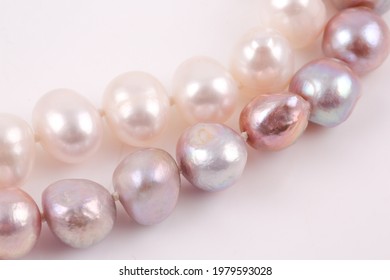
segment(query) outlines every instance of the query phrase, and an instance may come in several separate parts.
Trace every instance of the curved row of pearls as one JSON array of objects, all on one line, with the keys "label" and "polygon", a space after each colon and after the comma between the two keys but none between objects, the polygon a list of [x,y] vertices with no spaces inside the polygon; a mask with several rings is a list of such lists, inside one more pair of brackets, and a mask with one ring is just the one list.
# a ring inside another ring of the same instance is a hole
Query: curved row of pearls
[{"label": "curved row of pearls", "polygon": [[[73,90],[61,89],[49,92],[38,101],[33,111],[33,129],[25,122],[16,117],[4,114],[0,114],[0,258],[18,258],[29,252],[37,241],[41,228],[41,213],[32,198],[18,188],[24,183],[33,166],[36,140],[55,158],[68,163],[80,162],[98,150],[103,134],[102,115],[117,138],[129,145],[144,146],[162,132],[167,123],[169,107],[174,102],[188,122],[194,124],[183,132],[176,146],[176,162],[167,152],[152,148],[140,150],[126,157],[113,172],[113,183],[116,193],[112,196],[103,186],[88,180],[61,180],[47,187],[42,196],[43,215],[53,233],[63,242],[75,248],[88,247],[102,240],[114,226],[116,214],[115,199],[119,199],[128,214],[137,222],[146,226],[162,222],[174,210],[180,191],[180,173],[194,186],[207,191],[218,191],[232,186],[242,174],[247,160],[246,142],[255,149],[280,150],[292,145],[305,130],[309,121],[328,127],[339,125],[348,118],[361,93],[360,80],[358,76],[379,67],[389,54],[390,32],[383,20],[370,9],[360,7],[343,10],[329,21],[324,31],[323,50],[327,58],[312,61],[293,74],[294,58],[290,42],[296,47],[308,46],[321,32],[325,24],[325,8],[321,0],[270,0],[266,5],[274,16],[270,18],[264,17],[266,24],[274,29],[261,28],[250,31],[235,47],[231,64],[231,73],[212,58],[196,57],[188,60],[178,67],[173,79],[172,102],[162,84],[148,73],[128,72],[117,77],[106,88],[101,112],[95,108],[84,98]],[[254,97],[242,111],[239,119],[241,134],[220,123],[226,121],[233,113],[240,88],[247,94]],[[390,1],[333,1],[341,7],[366,5],[383,13]]]}]

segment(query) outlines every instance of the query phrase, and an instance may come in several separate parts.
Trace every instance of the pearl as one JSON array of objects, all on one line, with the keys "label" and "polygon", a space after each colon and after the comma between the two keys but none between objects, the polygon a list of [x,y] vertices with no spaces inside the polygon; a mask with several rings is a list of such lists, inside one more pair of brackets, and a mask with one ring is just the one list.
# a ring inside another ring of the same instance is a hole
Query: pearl
[{"label": "pearl", "polygon": [[105,91],[103,99],[103,109],[105,113],[107,121],[114,134],[123,142],[129,145],[136,146],[143,146],[158,136],[164,128],[168,119],[168,110],[170,106],[170,102],[167,94],[160,82],[150,75],[142,72],[129,72],[116,77],[108,86]]},{"label": "pearl", "polygon": [[53,234],[66,244],[75,248],[85,248],[97,243],[104,239],[112,230],[116,217],[116,209],[114,200],[108,191],[100,185],[92,181],[81,179],[70,179],[58,181],[52,184],[46,188],[42,195],[42,202],[45,218]]},{"label": "pearl", "polygon": [[221,124],[206,123],[200,123],[186,129],[178,140],[176,151],[177,160],[182,173],[189,182],[196,187],[206,191],[216,191],[225,189],[233,185],[239,179],[243,172],[247,159],[247,152],[245,143],[240,135],[228,127]]},{"label": "pearl", "polygon": [[113,175],[113,184],[115,189],[119,196],[119,200],[124,207],[127,213],[138,223],[144,225],[151,225],[159,223],[167,218],[173,211],[177,203],[180,187],[180,173],[175,161],[168,153],[162,150],[153,148],[139,150],[126,157],[117,167]]},{"label": "pearl", "polygon": [[0,189],[0,259],[12,259],[19,258],[29,253],[36,243],[41,231],[41,216],[38,207],[31,197],[20,189],[14,188],[6,188],[4,189]]},{"label": "pearl", "polygon": [[35,145],[34,136],[30,127],[25,121],[14,116],[6,114],[0,114],[0,188],[5,187],[19,187],[25,182],[31,171],[34,162],[35,154]]},{"label": "pearl", "polygon": [[240,117],[240,128],[242,132],[246,132],[248,136],[247,143],[256,149],[274,150],[280,150],[292,145],[304,131],[308,124],[308,120],[310,113],[310,104],[301,97],[297,95],[287,92],[275,94],[259,96],[252,100],[242,111]]},{"label": "pearl", "polygon": [[260,13],[262,21],[268,27],[277,30],[287,38],[294,48],[302,48],[308,46],[316,40],[322,31],[326,23],[326,8],[321,0],[270,0],[268,1],[262,1]]},{"label": "pearl", "polygon": [[254,29],[242,38],[234,50],[231,62],[231,70],[233,75],[243,88],[243,92],[251,96],[256,96],[263,93],[268,93],[281,91],[285,89],[294,71],[294,58],[292,49],[288,41],[278,33],[269,29]]},{"label": "pearl", "polygon": [[227,70],[215,60],[204,57],[194,57],[181,64],[176,71],[173,80],[173,99],[179,110],[188,122],[192,123],[203,122],[225,122],[231,116],[234,111],[238,96],[238,87],[235,81]]},{"label": "pearl", "polygon": [[339,59],[345,62],[358,74],[365,74],[375,69],[381,65],[387,57],[389,53],[390,43],[390,36],[389,29],[381,17],[366,8],[353,8],[344,10],[331,19],[325,29],[323,43],[322,47],[324,52],[327,57],[331,57]]},{"label": "pearl", "polygon": [[33,111],[33,126],[41,144],[45,150],[58,160],[69,163],[74,163],[81,162],[95,153],[100,146],[103,134],[102,122],[99,113],[86,99],[74,91],[67,89],[58,89],[49,92],[38,101]]},{"label": "pearl", "polygon": [[382,14],[389,10],[390,8],[390,1],[388,0],[332,0],[333,4],[339,9],[343,9],[352,7],[363,6],[370,8],[376,11],[377,13]]},{"label": "pearl", "polygon": [[347,119],[351,113],[360,95],[361,87],[359,77],[355,74],[342,62],[334,59],[324,58],[308,63],[299,70],[292,79],[289,90],[294,93],[299,94],[311,104],[311,112],[310,121],[327,127],[331,127],[339,125]]}]

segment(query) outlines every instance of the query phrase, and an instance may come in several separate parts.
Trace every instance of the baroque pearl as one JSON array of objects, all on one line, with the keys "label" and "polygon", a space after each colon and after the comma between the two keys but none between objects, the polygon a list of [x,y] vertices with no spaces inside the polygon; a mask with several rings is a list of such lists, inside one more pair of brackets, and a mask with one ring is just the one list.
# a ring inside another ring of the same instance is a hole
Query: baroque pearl
[{"label": "baroque pearl", "polygon": [[185,130],[179,139],[177,144],[176,153],[177,160],[182,173],[191,184],[203,190],[210,191],[216,191],[225,189],[233,185],[241,176],[247,160],[247,151],[245,143],[241,136],[233,130],[221,124],[208,123],[210,124],[200,123]]},{"label": "baroque pearl", "polygon": [[116,217],[116,208],[114,200],[108,191],[100,185],[92,181],[81,179],[69,179],[59,181],[52,184],[46,188],[42,195],[42,202],[45,218],[51,230],[61,241],[70,246],[76,248],[85,248],[97,243],[106,237],[113,227]]},{"label": "baroque pearl", "polygon": [[168,217],[173,211],[177,203],[180,187],[180,173],[176,163],[172,157],[166,152],[162,150],[153,148],[149,148],[136,151],[125,158],[117,167],[113,175],[113,184],[115,189],[119,196],[119,200],[124,207],[127,213],[138,223],[144,225],[151,225],[159,223]]},{"label": "baroque pearl", "polygon": [[336,126],[345,121],[351,113],[360,95],[361,87],[359,77],[346,66],[343,62],[334,59],[324,58],[308,63],[299,70],[292,79],[289,90],[294,93],[299,94],[311,104],[311,112],[310,121],[328,127]]},{"label": "baroque pearl", "polygon": [[36,243],[41,231],[41,216],[37,205],[29,195],[20,189],[14,188],[6,188],[4,189],[0,189],[0,259],[12,259],[19,258],[29,253]]},{"label": "baroque pearl", "polygon": [[326,22],[326,10],[325,6],[321,0],[270,0],[266,1],[261,1],[261,18],[267,27],[277,30],[286,37],[295,48],[301,48],[310,45],[321,33]]},{"label": "baroque pearl", "polygon": [[5,187],[20,187],[26,180],[31,171],[34,162],[35,154],[35,144],[33,132],[28,124],[23,120],[11,115],[5,114],[0,114],[0,188]]},{"label": "baroque pearl", "polygon": [[255,29],[245,35],[235,48],[232,56],[231,65],[231,70],[233,75],[243,88],[243,92],[251,96],[256,96],[263,93],[269,93],[281,91],[286,87],[294,71],[294,58],[292,49],[288,41],[278,33],[270,29]]},{"label": "baroque pearl", "polygon": [[41,144],[46,151],[59,160],[64,162],[71,163],[81,162],[95,153],[100,146],[102,140],[103,132],[101,117],[96,109],[83,97],[74,91],[67,89],[59,89],[48,92],[37,103],[33,111],[33,126]]},{"label": "baroque pearl", "polygon": [[390,36],[389,29],[382,18],[367,8],[350,8],[342,11],[330,20],[325,29],[322,48],[327,57],[331,57],[339,59],[345,62],[358,74],[365,74],[375,69],[381,65],[388,56],[390,47]]},{"label": "baroque pearl", "polygon": [[205,57],[194,57],[181,64],[176,71],[173,80],[173,99],[179,110],[188,122],[192,123],[203,122],[225,122],[231,116],[234,111],[238,96],[238,87],[235,81],[227,70],[215,60]]},{"label": "baroque pearl", "polygon": [[246,132],[248,136],[247,143],[256,149],[279,150],[287,147],[294,143],[299,136],[303,133],[307,126],[310,113],[310,104],[301,97],[297,95],[287,92],[275,94],[259,96],[252,100],[242,111],[240,117],[240,128],[242,132]]},{"label": "baroque pearl", "polygon": [[105,113],[107,121],[110,127],[119,140],[129,145],[136,146],[143,146],[160,134],[166,125],[168,118],[168,111],[170,104],[168,96],[164,88],[159,81],[150,75],[142,72],[127,72],[115,78],[108,86],[105,91],[103,99],[103,109]]},{"label": "baroque pearl", "polygon": [[372,9],[376,11],[377,13],[382,14],[389,10],[390,8],[390,0],[332,0],[333,4],[339,9],[352,8],[350,7],[364,6]]}]

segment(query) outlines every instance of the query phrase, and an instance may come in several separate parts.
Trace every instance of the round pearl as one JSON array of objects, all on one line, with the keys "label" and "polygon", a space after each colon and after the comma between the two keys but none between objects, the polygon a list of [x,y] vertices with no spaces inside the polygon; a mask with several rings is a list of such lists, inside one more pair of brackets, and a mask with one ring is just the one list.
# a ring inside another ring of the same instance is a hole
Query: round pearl
[{"label": "round pearl", "polygon": [[170,106],[170,101],[164,88],[158,80],[148,74],[140,72],[129,72],[116,77],[108,86],[105,91],[103,99],[103,108],[109,125],[115,135],[123,142],[129,145],[136,146],[143,146],[160,134],[166,125],[168,117],[168,110]]},{"label": "round pearl", "polygon": [[248,136],[247,142],[255,149],[273,150],[274,151],[283,149],[293,144],[304,131],[308,124],[308,120],[310,113],[310,104],[301,97],[297,95],[287,92],[275,94],[259,96],[252,100],[243,110],[240,116],[240,128],[242,132],[246,132]]},{"label": "round pearl", "polygon": [[360,81],[357,75],[353,72],[343,63],[334,59],[325,58],[313,61],[305,65],[302,69],[298,71],[292,79],[289,90],[294,93],[299,94],[311,104],[311,112],[310,121],[328,127],[336,126],[345,121],[351,113],[360,95],[361,89]]},{"label": "round pearl", "polygon": [[70,179],[66,180],[62,180],[52,184],[46,188],[42,195],[42,202],[45,218],[51,230],[61,241],[70,246],[76,248],[85,248],[97,243],[104,239],[112,229],[116,218],[116,209],[114,200],[108,191],[100,185],[92,181],[80,179]]},{"label": "round pearl", "polygon": [[31,171],[34,162],[35,154],[35,143],[34,136],[30,127],[25,121],[14,116],[6,114],[0,114],[0,188],[5,187],[20,187],[26,180]]},{"label": "round pearl", "polygon": [[234,111],[238,96],[238,87],[235,81],[227,70],[215,60],[204,57],[194,57],[181,64],[176,71],[173,80],[173,99],[179,110],[188,122],[192,123],[203,122],[225,122],[231,116]]},{"label": "round pearl", "polygon": [[352,8],[350,7],[364,6],[372,9],[376,11],[377,13],[382,14],[389,10],[390,8],[390,0],[332,0],[333,4],[339,9]]},{"label": "round pearl", "polygon": [[113,185],[119,196],[120,201],[129,215],[138,223],[144,225],[151,225],[159,223],[168,217],[173,211],[177,203],[180,187],[180,173],[175,161],[167,152],[159,149],[149,148],[151,149],[143,149],[135,152],[126,157],[117,167],[113,175]]},{"label": "round pearl", "polygon": [[325,29],[322,48],[326,56],[336,58],[346,62],[357,74],[364,74],[379,67],[388,56],[390,47],[390,36],[389,29],[382,18],[367,8],[353,8],[344,10],[331,19]]},{"label": "round pearl", "polygon": [[261,2],[261,18],[266,26],[276,30],[282,34],[289,40],[293,47],[298,48],[306,47],[315,41],[322,31],[326,23],[326,8],[321,0],[270,0]]},{"label": "round pearl", "polygon": [[178,141],[176,151],[177,160],[182,173],[189,182],[196,187],[206,191],[216,191],[225,189],[233,185],[239,179],[243,172],[247,159],[247,151],[245,143],[241,136],[233,130],[228,127],[221,124],[210,124],[199,123],[185,130]]},{"label": "round pearl", "polygon": [[12,259],[19,258],[29,253],[36,243],[41,231],[41,216],[38,207],[31,197],[20,189],[12,188],[6,188],[4,189],[0,189],[0,259]]},{"label": "round pearl", "polygon": [[33,126],[41,144],[46,151],[59,160],[69,163],[74,163],[81,162],[95,153],[100,146],[103,134],[102,122],[98,111],[83,97],[74,91],[67,89],[58,89],[49,92],[40,99],[33,110]]},{"label": "round pearl", "polygon": [[268,93],[281,91],[285,89],[294,71],[294,58],[292,49],[288,41],[278,33],[269,29],[255,29],[244,36],[234,50],[231,62],[231,69],[233,75],[243,88],[243,92],[251,96],[256,96],[263,93]]}]

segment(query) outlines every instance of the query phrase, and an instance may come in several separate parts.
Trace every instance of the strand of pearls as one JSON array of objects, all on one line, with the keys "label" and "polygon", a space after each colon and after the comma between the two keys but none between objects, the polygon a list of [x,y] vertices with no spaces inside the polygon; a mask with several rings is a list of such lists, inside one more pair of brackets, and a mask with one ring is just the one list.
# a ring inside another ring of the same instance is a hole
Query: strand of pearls
[{"label": "strand of pearls", "polygon": [[[309,121],[328,127],[339,125],[349,117],[361,93],[360,76],[380,66],[389,54],[390,38],[389,29],[377,13],[388,11],[390,1],[333,1],[342,11],[330,20],[324,29],[323,50],[326,57],[308,63],[294,74],[294,60],[292,47],[301,48],[313,42],[321,33],[326,22],[326,10],[321,0],[291,0],[287,1],[271,0],[265,3],[264,24],[272,29],[261,28],[252,30],[234,47],[230,72],[210,57],[193,57],[178,67],[173,79],[172,100],[158,80],[146,73],[130,72],[120,75],[108,85],[104,94],[102,110],[95,109],[84,97],[69,89],[54,90],[44,95],[37,103],[33,111],[32,128],[24,121],[14,116],[0,113],[0,258],[19,258],[28,253],[35,245],[39,236],[43,218],[57,238],[69,246],[83,248],[93,245],[105,238],[114,226],[116,214],[115,200],[119,200],[129,215],[141,225],[152,225],[165,220],[174,209],[179,196],[182,175],[194,186],[206,191],[218,191],[232,186],[241,176],[247,161],[246,143],[256,149],[273,151],[283,149],[293,144],[305,130]],[[43,217],[33,199],[18,187],[24,184],[33,167],[36,141],[51,155],[62,162],[75,163],[84,161],[99,149],[104,131],[102,116],[108,124],[113,134],[124,143],[135,146],[147,146],[163,131],[168,119],[168,112],[172,104],[176,105],[186,120],[193,125],[184,131],[177,143],[176,161],[165,151],[153,148],[142,149],[126,157],[113,172],[114,194],[110,194],[103,186],[88,180],[75,179],[58,181],[48,186],[42,195]],[[222,124],[233,114],[240,90],[253,98],[242,111],[239,120],[241,134]]]}]

